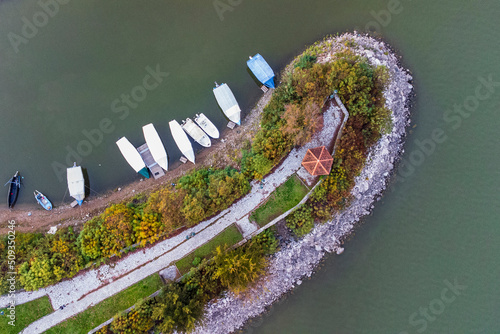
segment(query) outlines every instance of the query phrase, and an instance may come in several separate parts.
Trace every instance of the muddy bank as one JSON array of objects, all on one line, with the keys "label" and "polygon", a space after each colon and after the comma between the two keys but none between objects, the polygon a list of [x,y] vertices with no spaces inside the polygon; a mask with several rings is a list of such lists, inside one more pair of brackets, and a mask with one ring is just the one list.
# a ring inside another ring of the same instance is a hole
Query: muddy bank
[{"label": "muddy bank", "polygon": [[409,98],[412,92],[411,76],[407,70],[401,68],[397,57],[385,43],[369,37],[355,34],[345,34],[338,37],[334,37],[322,43],[325,53],[318,57],[318,61],[325,62],[330,60],[336,52],[348,47],[366,58],[373,66],[384,65],[389,69],[392,81],[384,93],[387,107],[392,111],[393,128],[391,133],[383,136],[371,150],[364,168],[360,176],[356,178],[356,185],[352,191],[353,199],[350,206],[338,214],[325,224],[316,226],[312,232],[299,241],[292,241],[271,257],[268,273],[244,295],[236,296],[230,293],[216,301],[209,303],[206,308],[206,318],[203,325],[197,328],[196,333],[229,333],[241,328],[249,319],[265,312],[267,307],[280,299],[282,295],[301,284],[303,279],[312,275],[316,266],[327,252],[335,252],[339,254],[343,251],[342,242],[353,230],[357,222],[373,208],[373,203],[380,197],[388,182],[392,171],[402,152],[406,128],[409,124]]}]

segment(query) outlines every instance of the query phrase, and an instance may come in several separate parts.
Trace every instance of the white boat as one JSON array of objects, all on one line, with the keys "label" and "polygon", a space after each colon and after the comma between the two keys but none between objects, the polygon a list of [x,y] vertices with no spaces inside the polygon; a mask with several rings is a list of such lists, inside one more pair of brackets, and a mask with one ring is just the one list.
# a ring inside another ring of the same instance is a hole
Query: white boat
[{"label": "white boat", "polygon": [[165,170],[168,170],[168,159],[166,151],[164,146],[153,124],[149,124],[143,126],[143,131],[146,143],[150,151],[153,158],[158,164],[161,167]]},{"label": "white boat", "polygon": [[140,154],[137,150],[129,141],[126,137],[123,137],[116,142],[116,143],[120,150],[122,154],[131,167],[138,173],[147,178],[149,178],[149,172]]},{"label": "white boat", "polygon": [[211,137],[215,139],[219,138],[219,132],[216,126],[202,113],[198,114],[197,113],[194,119],[194,120],[202,129],[205,133],[206,133]]},{"label": "white boat", "polygon": [[195,163],[195,157],[193,149],[190,141],[186,134],[182,128],[176,120],[174,120],[169,122],[169,126],[173,137],[176,144],[182,153],[187,159],[193,163]]},{"label": "white boat", "polygon": [[76,161],[73,167],[67,168],[67,179],[69,192],[70,196],[76,200],[79,205],[81,205],[85,197],[85,186],[83,174],[81,166],[76,166]]},{"label": "white boat", "polygon": [[211,141],[208,135],[195,123],[189,118],[187,118],[182,124],[181,126],[187,134],[193,138],[196,142],[205,147],[210,147],[211,145]]},{"label": "white boat", "polygon": [[233,122],[239,125],[241,124],[240,116],[241,110],[233,94],[228,85],[224,83],[221,85],[219,85],[215,82],[216,87],[213,90],[214,94],[219,105],[226,116]]}]

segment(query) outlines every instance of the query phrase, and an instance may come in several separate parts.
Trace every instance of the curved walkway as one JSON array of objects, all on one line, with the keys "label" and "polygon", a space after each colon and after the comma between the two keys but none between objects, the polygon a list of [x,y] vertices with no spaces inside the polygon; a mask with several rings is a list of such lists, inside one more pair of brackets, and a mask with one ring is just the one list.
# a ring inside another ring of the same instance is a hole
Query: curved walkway
[{"label": "curved walkway", "polygon": [[[30,334],[41,333],[73,316],[102,301],[156,272],[173,264],[196,248],[210,240],[230,225],[236,223],[244,233],[243,237],[250,237],[258,228],[248,224],[248,217],[252,210],[265,201],[270,194],[293,174],[303,169],[301,162],[307,150],[314,147],[325,145],[332,140],[332,131],[341,124],[342,112],[338,107],[333,106],[324,113],[324,125],[322,130],[316,134],[309,143],[297,149],[293,149],[272,174],[266,177],[264,184],[254,181],[250,193],[211,219],[203,222],[179,235],[170,239],[163,241],[147,249],[140,250],[125,257],[112,266],[105,265],[68,280],[34,292],[23,292],[16,295],[16,304],[21,304],[40,297],[44,295],[48,295],[56,311],[32,323],[21,332]],[[6,305],[8,301],[7,296],[1,296],[0,305]],[[185,235],[196,231],[196,236],[186,240]],[[58,308],[63,305],[67,305],[63,310]],[[304,175],[303,171],[298,173]]]}]

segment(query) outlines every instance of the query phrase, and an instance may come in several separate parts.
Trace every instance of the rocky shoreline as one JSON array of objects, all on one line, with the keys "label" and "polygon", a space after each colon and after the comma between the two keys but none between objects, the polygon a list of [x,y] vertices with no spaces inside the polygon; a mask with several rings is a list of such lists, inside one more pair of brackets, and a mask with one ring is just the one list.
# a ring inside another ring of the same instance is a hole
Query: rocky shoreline
[{"label": "rocky shoreline", "polygon": [[203,324],[195,329],[194,333],[228,333],[233,332],[245,325],[248,320],[265,312],[270,305],[277,301],[286,293],[302,283],[304,277],[310,277],[325,254],[335,252],[339,254],[343,251],[342,242],[353,230],[357,222],[364,216],[370,213],[374,203],[385,189],[393,169],[403,151],[406,128],[409,124],[409,102],[413,89],[409,72],[401,67],[397,57],[386,43],[365,35],[360,35],[355,32],[329,38],[318,45],[326,52],[318,57],[318,61],[325,62],[330,60],[336,52],[348,48],[367,58],[371,65],[386,65],[391,75],[391,82],[384,93],[387,107],[392,111],[393,128],[391,133],[384,135],[370,151],[365,167],[356,179],[356,185],[352,191],[353,199],[349,206],[326,223],[316,226],[313,231],[300,240],[290,242],[270,258],[268,273],[242,296],[229,293],[206,306],[206,316]]}]

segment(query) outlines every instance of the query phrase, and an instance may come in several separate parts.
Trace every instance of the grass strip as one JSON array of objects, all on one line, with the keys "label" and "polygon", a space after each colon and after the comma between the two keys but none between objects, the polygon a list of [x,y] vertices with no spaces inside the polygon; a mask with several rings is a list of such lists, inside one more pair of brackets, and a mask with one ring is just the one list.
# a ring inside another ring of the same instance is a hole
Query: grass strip
[{"label": "grass strip", "polygon": [[14,326],[7,324],[12,320],[6,316],[10,314],[10,310],[4,308],[0,310],[4,312],[4,315],[0,315],[0,333],[5,334],[14,334],[18,333],[22,330],[29,324],[38,319],[44,316],[53,312],[53,309],[49,300],[48,296],[44,296],[34,300],[20,305],[16,305],[15,310],[15,319]]},{"label": "grass strip", "polygon": [[250,220],[255,221],[261,228],[271,221],[295,206],[302,200],[309,191],[309,190],[295,174],[275,190],[271,195],[266,203],[255,210],[250,216]]},{"label": "grass strip", "polygon": [[216,248],[218,246],[225,244],[231,246],[235,244],[243,239],[242,235],[234,224],[232,224],[224,230],[211,240],[193,251],[180,260],[176,262],[176,265],[181,274],[187,273],[193,265],[193,260],[197,257],[201,259],[209,257]]},{"label": "grass strip", "polygon": [[85,334],[92,329],[116,315],[118,313],[125,310],[133,305],[140,299],[145,298],[161,288],[163,284],[157,272],[113,296],[88,309],[83,312],[78,314],[62,323],[53,327],[45,332],[47,334],[59,334],[63,333],[80,334]]}]

